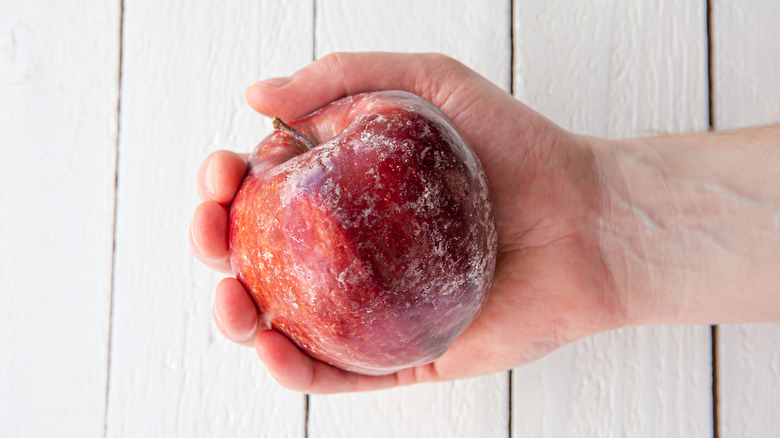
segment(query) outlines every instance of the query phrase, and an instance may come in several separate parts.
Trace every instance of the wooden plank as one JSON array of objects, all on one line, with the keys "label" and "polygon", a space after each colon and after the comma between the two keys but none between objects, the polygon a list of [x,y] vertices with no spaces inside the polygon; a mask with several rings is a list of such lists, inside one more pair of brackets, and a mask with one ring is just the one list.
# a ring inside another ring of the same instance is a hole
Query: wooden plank
[{"label": "wooden plank", "polygon": [[[323,1],[316,3],[316,55],[321,56],[334,51],[382,50],[387,51],[437,51],[453,56],[508,90],[510,75],[510,14],[509,1],[478,2],[462,1],[457,2],[443,1],[418,2],[410,0],[393,2],[351,0],[347,1]],[[494,375],[465,381],[408,387],[373,393],[310,397],[309,414],[309,433],[311,437],[377,437],[394,436],[417,437],[452,436],[507,436],[509,417],[508,380],[506,372]]]},{"label": "wooden plank", "polygon": [[776,123],[780,123],[780,50],[780,26],[780,3],[773,0],[752,0],[737,2],[713,0],[711,16],[712,24],[712,62],[714,121],[715,129],[722,130]]},{"label": "wooden plank", "polygon": [[316,0],[316,32],[315,47],[317,56],[339,51],[439,52],[451,56],[472,68],[504,89],[509,90],[511,71],[509,60],[511,48],[510,34],[511,14],[509,2],[501,0],[493,0],[477,2],[464,0],[452,1],[439,0],[422,2],[410,0],[388,2],[379,0],[366,1],[356,0]]},{"label": "wooden plank", "polygon": [[774,436],[780,428],[780,419],[776,418],[780,402],[780,325],[776,324],[744,324],[718,326],[717,368],[718,384],[718,406],[719,436],[724,438],[750,436]]},{"label": "wooden plank", "polygon": [[0,324],[0,436],[101,436],[104,424],[111,275],[118,82],[119,12],[116,2],[82,0],[70,2],[0,2],[0,131],[2,135],[0,166]]},{"label": "wooden plank", "polygon": [[473,437],[502,437],[507,435],[509,422],[509,398],[507,373],[501,373],[492,376],[470,379],[464,381],[410,386],[377,392],[320,396],[311,396],[309,410],[309,437],[315,437],[450,437],[454,436]]},{"label": "wooden plank", "polygon": [[[780,27],[780,3],[773,0],[757,0],[734,2],[718,0],[711,2],[713,102],[714,106],[714,126],[718,131],[780,122]],[[780,419],[777,414],[780,403],[780,324],[723,325],[718,328],[717,364],[719,436],[724,438],[743,436],[774,436],[780,428]]]},{"label": "wooden plank", "polygon": [[260,1],[210,2],[126,0],[124,4],[123,62],[121,95],[115,290],[107,428],[107,436],[303,436],[305,428],[305,396],[281,389],[265,370],[253,350],[241,348],[223,339],[213,324],[211,307],[215,284],[221,278],[200,264],[189,253],[187,229],[197,201],[194,180],[197,168],[209,152],[223,148],[248,151],[270,130],[270,124],[244,104],[245,86],[263,77],[287,74],[309,62],[312,51],[312,2],[304,0],[290,2]]},{"label": "wooden plank", "polygon": [[[563,126],[576,132],[615,138],[669,132],[706,130],[708,122],[706,12],[702,1],[590,1],[575,2],[516,0],[514,14],[515,95]],[[606,333],[572,344],[537,362],[513,371],[512,436],[575,436],[712,436],[711,344],[709,327],[642,327]]]}]

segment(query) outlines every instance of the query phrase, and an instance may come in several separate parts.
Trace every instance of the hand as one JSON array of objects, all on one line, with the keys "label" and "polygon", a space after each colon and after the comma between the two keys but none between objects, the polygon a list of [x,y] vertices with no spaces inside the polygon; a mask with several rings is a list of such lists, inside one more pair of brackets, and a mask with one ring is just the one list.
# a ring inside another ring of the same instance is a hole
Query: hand
[{"label": "hand", "polygon": [[[308,357],[282,334],[258,325],[257,309],[242,284],[230,277],[217,285],[214,314],[217,325],[229,340],[254,347],[272,375],[284,386],[301,392],[322,393],[368,390],[418,382],[449,380],[498,372],[532,361],[575,339],[622,326],[625,322],[624,303],[609,284],[610,279],[600,256],[598,229],[600,193],[590,141],[562,130],[462,64],[440,55],[368,53],[328,55],[287,78],[276,78],[251,86],[245,94],[250,105],[260,113],[292,121],[340,97],[362,92],[393,89],[406,90],[430,100],[447,114],[475,151],[485,169],[493,198],[498,232],[498,259],[491,296],[482,313],[442,356],[433,363],[401,371],[389,376],[369,377],[343,371]],[[198,173],[198,191],[204,202],[196,208],[191,229],[192,252],[204,263],[220,272],[231,274],[227,251],[227,209],[246,172],[246,156],[220,150],[207,157]]]}]

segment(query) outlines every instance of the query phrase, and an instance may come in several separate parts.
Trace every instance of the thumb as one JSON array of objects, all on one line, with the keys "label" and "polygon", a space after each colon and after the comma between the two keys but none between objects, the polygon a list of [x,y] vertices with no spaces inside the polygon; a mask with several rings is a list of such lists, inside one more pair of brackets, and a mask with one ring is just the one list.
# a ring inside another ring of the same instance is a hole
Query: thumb
[{"label": "thumb", "polygon": [[367,91],[396,90],[408,91],[427,99],[439,107],[452,118],[446,107],[447,98],[462,84],[486,80],[462,64],[446,56],[438,54],[370,53],[332,53],[310,64],[289,77],[269,79],[250,86],[246,92],[246,99],[252,108],[265,115],[292,121],[342,97]]}]

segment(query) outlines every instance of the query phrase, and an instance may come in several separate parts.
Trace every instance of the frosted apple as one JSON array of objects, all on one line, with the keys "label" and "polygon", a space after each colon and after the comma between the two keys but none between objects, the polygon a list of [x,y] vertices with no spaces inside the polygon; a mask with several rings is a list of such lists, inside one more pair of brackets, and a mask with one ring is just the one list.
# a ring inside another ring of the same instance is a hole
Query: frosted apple
[{"label": "frosted apple", "polygon": [[249,171],[230,208],[229,253],[234,274],[250,293],[267,324],[289,337],[312,357],[353,372],[380,375],[432,361],[443,354],[458,335],[476,318],[488,297],[495,265],[497,238],[486,177],[476,156],[440,109],[420,97],[401,91],[385,91],[346,97],[288,125],[275,118],[275,132],[261,142],[249,158]]}]

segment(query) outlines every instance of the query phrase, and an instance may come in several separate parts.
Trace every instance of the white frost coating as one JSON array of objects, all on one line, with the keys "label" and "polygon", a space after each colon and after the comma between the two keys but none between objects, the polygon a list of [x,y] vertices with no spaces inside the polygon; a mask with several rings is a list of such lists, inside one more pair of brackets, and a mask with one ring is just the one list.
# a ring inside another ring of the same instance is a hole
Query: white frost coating
[{"label": "white frost coating", "polygon": [[[265,269],[261,277],[267,283],[280,318],[301,345],[321,358],[348,357],[351,369],[377,372],[385,354],[391,367],[401,345],[416,344],[424,355],[401,365],[409,366],[433,360],[476,315],[484,302],[491,279],[495,252],[495,232],[484,177],[470,150],[442,120],[415,118],[392,111],[356,117],[361,128],[349,128],[337,139],[318,145],[315,153],[301,154],[264,174],[267,183],[276,186],[272,208],[282,211],[304,208],[306,213],[297,217],[293,213],[269,214],[269,233],[282,259],[269,264],[267,260],[254,261]],[[289,313],[289,309],[317,314],[318,328],[301,326]],[[443,145],[448,142],[455,144],[454,151]],[[344,339],[341,345],[333,344],[333,339]]]},{"label": "white frost coating", "polygon": [[[402,205],[393,204],[388,207],[402,216],[407,212],[416,217],[426,217],[435,216],[440,209],[438,204],[442,186],[426,179],[424,175],[420,175],[421,183],[424,190],[421,196]],[[329,195],[334,191],[331,187],[332,180],[328,180],[321,194],[325,194],[324,205],[334,208],[333,212],[343,224],[349,227],[370,226],[372,220],[378,219],[375,209],[378,199],[368,187],[363,193],[362,201],[367,201],[368,206],[357,219],[340,215],[341,210],[335,207],[340,199],[332,199]],[[360,139],[362,143],[381,151],[379,155],[380,162],[386,160],[390,154],[400,149],[411,150],[410,143],[406,142],[399,145],[389,140],[386,136],[367,131],[362,133]],[[450,245],[438,229],[427,232],[427,238],[431,245],[434,257],[442,257],[446,255]],[[483,281],[484,273],[487,262],[486,258],[478,258],[471,266],[466,282],[471,283],[476,287]],[[456,281],[450,283],[437,285],[423,291],[429,299],[431,294],[447,295],[464,281]],[[441,151],[434,151],[437,168],[444,169],[450,165],[442,155]],[[488,223],[490,218],[489,209],[476,208],[483,216],[475,222]],[[483,178],[477,178],[476,192],[487,191],[487,187]],[[432,135],[426,124],[419,132],[420,139]],[[468,248],[468,253],[475,254],[478,250],[478,242],[471,242]],[[419,155],[422,159],[431,151],[429,146]],[[386,121],[386,117],[378,116],[370,122]],[[415,158],[407,154],[401,158],[405,162]],[[461,180],[450,184],[465,186],[469,185]],[[484,196],[476,201],[484,205],[488,201]],[[472,172],[476,170],[474,165],[468,163]],[[369,172],[376,174],[376,170],[372,168]],[[413,283],[424,279],[412,279]],[[406,272],[415,272],[407,267]],[[381,182],[377,174],[376,182]],[[445,228],[450,224],[445,224]]]}]

